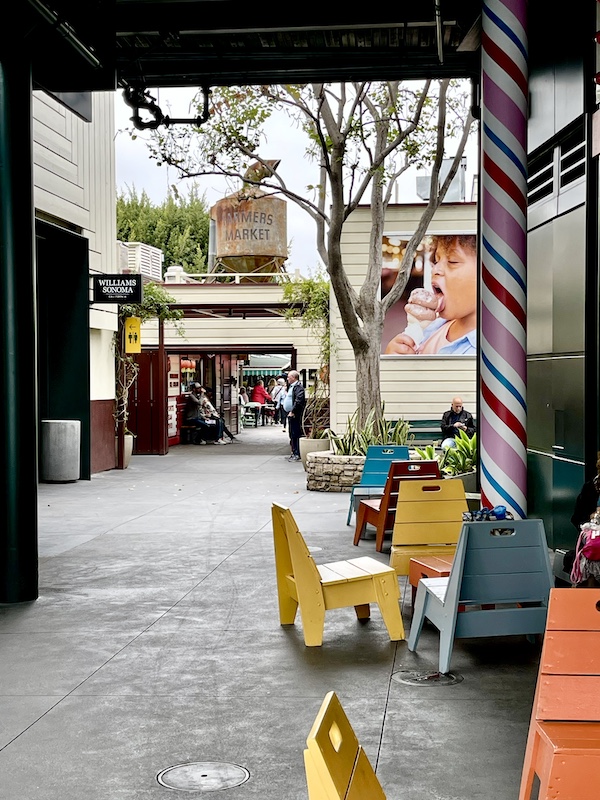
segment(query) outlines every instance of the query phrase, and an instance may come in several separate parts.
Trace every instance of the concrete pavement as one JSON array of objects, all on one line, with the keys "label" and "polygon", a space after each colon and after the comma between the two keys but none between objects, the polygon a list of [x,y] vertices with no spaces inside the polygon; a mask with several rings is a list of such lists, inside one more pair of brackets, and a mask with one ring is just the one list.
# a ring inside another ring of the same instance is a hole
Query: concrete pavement
[{"label": "concrete pavement", "polygon": [[[307,492],[302,464],[287,462],[289,441],[278,425],[244,430],[232,446],[176,446],[165,456],[134,456],[128,470],[96,474],[91,481],[39,485],[40,597],[34,603],[0,607],[0,799],[5,800],[163,800],[207,795],[212,775],[219,789],[242,769],[250,777],[240,785],[219,791],[218,797],[293,800],[307,797],[302,754],[307,734],[327,690],[336,690],[390,800],[516,800],[540,650],[522,637],[457,642],[451,667],[461,681],[447,687],[403,684],[404,671],[436,669],[438,636],[433,628],[424,629],[418,653],[408,653],[405,642],[391,643],[376,607],[368,624],[359,624],[350,608],[327,613],[323,647],[305,648],[299,616],[295,626],[280,627],[278,618],[270,511],[273,500],[290,507],[318,563],[370,554],[387,564],[388,555],[375,553],[373,539],[352,546],[353,529],[345,526],[349,495]],[[161,785],[156,777],[168,767],[196,762],[209,766],[197,790],[185,788],[186,770],[178,790]],[[410,625],[409,592],[402,610],[407,631]]]}]

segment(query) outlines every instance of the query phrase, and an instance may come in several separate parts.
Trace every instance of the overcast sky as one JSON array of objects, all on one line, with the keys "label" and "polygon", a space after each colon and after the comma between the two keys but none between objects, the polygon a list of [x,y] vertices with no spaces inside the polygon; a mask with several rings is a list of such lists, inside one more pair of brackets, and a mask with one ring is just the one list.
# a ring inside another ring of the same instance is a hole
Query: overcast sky
[{"label": "overcast sky", "polygon": [[[154,204],[160,204],[167,196],[170,185],[179,182],[176,170],[163,166],[159,167],[149,158],[143,132],[137,132],[138,138],[133,140],[122,130],[133,127],[129,119],[134,111],[124,102],[121,91],[115,93],[115,109],[116,177],[118,190],[135,189],[139,195],[144,190]],[[284,114],[274,115],[266,126],[267,145],[262,154],[266,158],[282,160],[279,169],[289,188],[301,194],[306,193],[306,185],[317,182],[316,165],[304,157],[306,141],[304,134],[294,126]],[[287,202],[288,237],[291,253],[286,266],[289,272],[299,269],[302,274],[307,275],[319,266],[319,260],[316,249],[314,224],[310,217],[292,202]],[[149,90],[163,112],[173,117],[187,118],[193,116],[189,107],[195,89],[175,89]],[[238,188],[215,176],[208,176],[196,180],[201,194],[205,195],[209,207]],[[415,191],[416,181],[414,173],[401,184],[401,202],[419,201]],[[474,145],[468,154],[467,169],[467,199],[470,199],[473,172],[476,168],[476,151]],[[179,186],[185,192],[185,183]]]}]

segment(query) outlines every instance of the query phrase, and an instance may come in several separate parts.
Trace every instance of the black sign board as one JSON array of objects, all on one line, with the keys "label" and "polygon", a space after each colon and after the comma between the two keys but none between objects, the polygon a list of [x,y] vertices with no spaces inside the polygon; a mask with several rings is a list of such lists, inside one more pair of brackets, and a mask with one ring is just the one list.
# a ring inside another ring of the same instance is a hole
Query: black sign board
[{"label": "black sign board", "polygon": [[142,275],[134,275],[96,274],[92,276],[93,278],[93,303],[142,303]]}]

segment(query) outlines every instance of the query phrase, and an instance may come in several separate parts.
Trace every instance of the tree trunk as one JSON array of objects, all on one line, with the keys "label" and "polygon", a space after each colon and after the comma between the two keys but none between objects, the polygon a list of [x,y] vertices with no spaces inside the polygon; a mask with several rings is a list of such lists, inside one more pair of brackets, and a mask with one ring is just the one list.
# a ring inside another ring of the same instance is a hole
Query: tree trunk
[{"label": "tree trunk", "polygon": [[372,336],[369,340],[368,346],[354,353],[356,368],[356,385],[357,407],[359,411],[358,418],[359,425],[363,425],[370,411],[374,410],[376,415],[381,413],[380,366],[381,332],[379,337]]}]

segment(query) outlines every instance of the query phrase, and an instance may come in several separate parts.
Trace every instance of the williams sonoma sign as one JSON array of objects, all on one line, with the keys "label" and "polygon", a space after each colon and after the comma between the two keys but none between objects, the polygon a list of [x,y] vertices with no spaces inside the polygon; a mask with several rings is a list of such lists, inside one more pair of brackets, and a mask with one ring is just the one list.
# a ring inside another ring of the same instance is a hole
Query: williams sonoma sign
[{"label": "williams sonoma sign", "polygon": [[126,276],[114,275],[99,275],[97,274],[93,276],[93,303],[142,303],[142,275],[130,275]]}]

